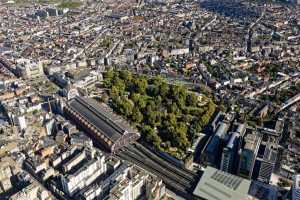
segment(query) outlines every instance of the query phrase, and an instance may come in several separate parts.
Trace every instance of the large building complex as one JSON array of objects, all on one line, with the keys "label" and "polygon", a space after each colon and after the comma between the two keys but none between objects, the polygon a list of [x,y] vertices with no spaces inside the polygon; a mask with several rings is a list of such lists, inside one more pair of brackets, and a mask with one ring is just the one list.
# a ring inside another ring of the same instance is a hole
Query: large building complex
[{"label": "large building complex", "polygon": [[104,104],[100,104],[95,101],[91,99],[80,97],[76,97],[68,102],[67,106],[64,109],[67,115],[71,118],[77,123],[93,138],[111,152],[113,152],[125,145],[126,145],[137,140],[140,136],[138,132],[132,128],[130,126],[124,119],[117,115],[113,113],[109,107]]}]

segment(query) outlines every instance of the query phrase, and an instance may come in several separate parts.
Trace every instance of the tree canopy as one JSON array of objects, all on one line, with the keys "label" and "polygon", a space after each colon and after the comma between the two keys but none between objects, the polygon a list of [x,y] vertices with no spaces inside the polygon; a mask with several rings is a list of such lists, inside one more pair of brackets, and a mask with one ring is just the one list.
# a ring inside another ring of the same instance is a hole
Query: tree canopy
[{"label": "tree canopy", "polygon": [[117,112],[139,128],[143,140],[151,144],[158,149],[163,150],[168,152],[172,149],[177,149],[177,152],[184,154],[195,137],[209,121],[215,110],[215,104],[210,100],[204,105],[198,97],[196,93],[189,91],[181,85],[169,85],[166,80],[160,76],[149,78],[142,75],[135,75],[125,69],[124,71],[109,71],[104,74],[104,86],[110,89],[108,93],[111,100],[110,106]]}]

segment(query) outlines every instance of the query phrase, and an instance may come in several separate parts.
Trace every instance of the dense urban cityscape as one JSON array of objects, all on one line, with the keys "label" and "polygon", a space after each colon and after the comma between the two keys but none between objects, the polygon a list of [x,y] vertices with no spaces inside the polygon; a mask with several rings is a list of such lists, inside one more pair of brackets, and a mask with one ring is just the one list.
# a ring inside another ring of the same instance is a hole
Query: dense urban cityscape
[{"label": "dense urban cityscape", "polygon": [[0,200],[186,200],[300,200],[300,0],[81,0],[0,0]]}]

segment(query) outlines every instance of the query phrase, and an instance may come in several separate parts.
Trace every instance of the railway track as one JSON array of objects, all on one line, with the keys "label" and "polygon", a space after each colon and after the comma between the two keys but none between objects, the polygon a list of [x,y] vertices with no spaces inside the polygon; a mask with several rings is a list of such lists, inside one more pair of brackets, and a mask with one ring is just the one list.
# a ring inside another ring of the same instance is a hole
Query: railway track
[{"label": "railway track", "polygon": [[185,198],[190,200],[194,199],[194,198],[190,191],[189,192],[186,188],[181,185],[177,183],[174,183],[174,180],[170,179],[171,178],[163,174],[158,170],[156,169],[152,169],[152,170],[144,166],[143,167],[143,162],[132,157],[127,155],[119,155],[118,157],[129,162],[134,163],[138,166],[145,170],[150,172],[151,173],[152,173],[160,178],[161,178],[168,188],[169,189],[174,192],[178,195]]},{"label": "railway track", "polygon": [[145,170],[156,175],[162,179],[168,188],[177,194],[187,199],[194,199],[192,192],[194,186],[197,180],[198,174],[189,170],[179,166],[161,157],[155,153],[138,143],[135,143],[125,146],[116,153],[118,157],[131,163],[135,164]]},{"label": "railway track", "polygon": [[166,161],[155,158],[158,157],[153,155],[149,152],[145,153],[145,151],[139,149],[134,147],[127,147],[129,150],[130,151],[138,155],[140,155],[141,158],[145,160],[148,160],[157,165],[164,170],[166,170],[170,172],[176,176],[176,177],[180,177],[180,179],[184,180],[188,183],[190,184],[195,181],[194,177],[187,176],[187,174],[175,167],[170,163],[167,163]]},{"label": "railway track", "polygon": [[181,176],[186,179],[187,179],[192,182],[193,181],[195,181],[195,177],[197,177],[197,174],[189,170],[182,167],[180,168],[181,167],[174,166],[174,164],[167,161],[157,155],[141,145],[142,144],[135,143],[136,148],[141,151],[147,156],[154,160],[158,163],[159,163],[166,168],[167,168],[173,171]]},{"label": "railway track", "polygon": [[169,179],[173,180],[174,183],[182,185],[183,189],[184,188],[191,183],[187,180],[176,174],[175,173],[164,168],[157,163],[156,164],[153,160],[149,159],[146,158],[136,154],[136,153],[129,150],[124,150],[126,151],[123,151],[121,156],[125,156],[124,155],[131,158],[132,160],[137,162],[137,165],[139,165],[143,168],[147,168],[148,170],[153,171],[156,173],[162,174],[165,176],[169,177]]},{"label": "railway track", "polygon": [[124,154],[125,150],[118,155],[119,157],[120,158],[132,163],[133,163],[147,171],[148,171],[161,178],[168,188],[174,192],[175,192],[181,196],[186,197],[190,195],[189,191],[187,190],[186,185],[184,186],[180,183],[175,180],[169,176],[163,173],[162,172],[160,169],[156,169],[155,167],[150,167],[147,165],[144,164],[146,163],[140,160],[140,159],[126,153],[125,152]]}]

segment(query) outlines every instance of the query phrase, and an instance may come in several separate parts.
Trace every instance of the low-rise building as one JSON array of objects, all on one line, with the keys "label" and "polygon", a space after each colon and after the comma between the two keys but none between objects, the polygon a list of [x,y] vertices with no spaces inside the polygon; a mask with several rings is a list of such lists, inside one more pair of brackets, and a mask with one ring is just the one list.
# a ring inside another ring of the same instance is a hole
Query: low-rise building
[{"label": "low-rise building", "polygon": [[248,196],[248,192],[250,187],[251,182],[250,181],[240,177],[221,171],[211,167],[207,167],[204,172],[193,193],[196,197],[206,199],[230,200],[246,200]]},{"label": "low-rise building", "polygon": [[49,200],[54,199],[50,196],[49,191],[48,191],[43,188],[42,188],[36,183],[34,182],[28,185],[28,186],[24,188],[20,191],[16,193],[9,198],[9,200],[27,200],[31,199],[42,200]]},{"label": "low-rise building", "polygon": [[43,70],[43,66],[42,62],[34,62],[28,59],[18,59],[17,62],[16,71],[19,76],[25,79],[27,79],[36,78],[41,76],[44,74]]},{"label": "low-rise building", "polygon": [[72,196],[77,192],[89,185],[101,175],[105,173],[106,171],[105,157],[106,156],[102,155],[98,157],[96,157],[91,159],[86,162],[81,162],[72,170],[66,174],[61,176],[61,182],[63,189],[63,191],[67,193],[70,196]]}]

